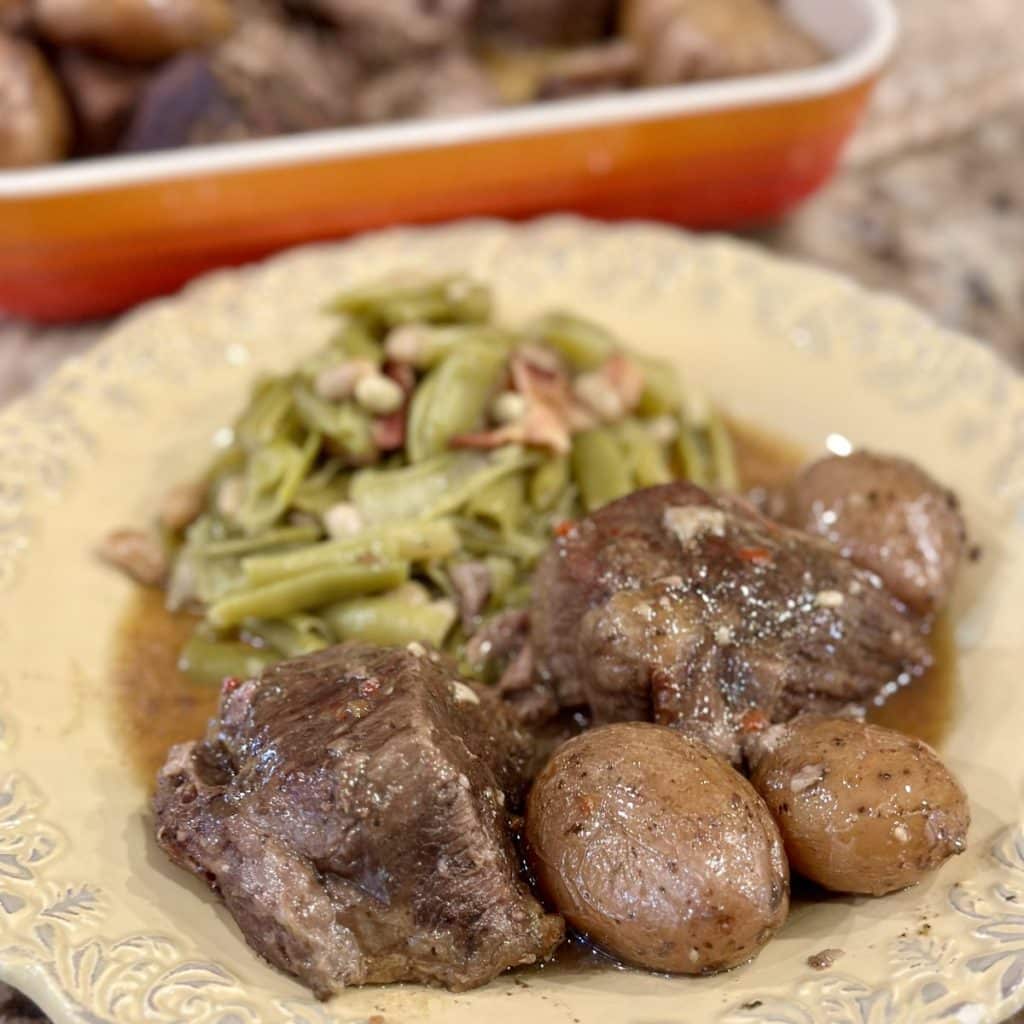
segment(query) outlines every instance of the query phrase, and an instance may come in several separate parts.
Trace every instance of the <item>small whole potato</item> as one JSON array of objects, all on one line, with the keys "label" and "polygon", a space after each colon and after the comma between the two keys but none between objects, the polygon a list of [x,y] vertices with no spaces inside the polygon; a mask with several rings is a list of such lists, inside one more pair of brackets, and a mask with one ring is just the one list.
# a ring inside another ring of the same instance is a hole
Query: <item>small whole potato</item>
[{"label": "small whole potato", "polygon": [[234,24],[229,0],[101,0],[34,0],[34,22],[39,32],[49,41],[60,46],[80,46],[112,58],[133,62],[159,61],[185,50],[208,46],[224,37]]},{"label": "small whole potato", "polygon": [[29,42],[0,33],[0,167],[19,167],[51,162],[64,158],[70,146],[71,130],[70,112],[59,84],[36,47]]},{"label": "small whole potato", "polygon": [[750,754],[752,784],[766,802],[781,831],[792,870],[828,889],[847,893],[882,895],[913,884],[966,847],[969,813],[965,791],[927,744],[898,732],[854,720],[805,714],[786,724],[770,727],[754,740]]},{"label": "small whole potato", "polygon": [[746,780],[702,743],[668,728],[645,723],[619,723],[593,729],[562,744],[536,779],[528,799],[525,832],[528,857],[542,891],[569,924],[607,952],[629,964],[669,973],[702,974],[730,968],[752,958],[784,922],[788,911],[788,871],[778,830],[763,804]]}]

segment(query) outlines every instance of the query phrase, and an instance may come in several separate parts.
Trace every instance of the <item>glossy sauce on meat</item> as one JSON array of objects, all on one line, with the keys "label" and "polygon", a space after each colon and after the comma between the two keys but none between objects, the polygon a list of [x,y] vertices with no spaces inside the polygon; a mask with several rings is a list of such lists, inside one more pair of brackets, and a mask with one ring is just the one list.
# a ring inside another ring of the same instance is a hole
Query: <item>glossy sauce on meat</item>
[{"label": "glossy sauce on meat", "polygon": [[[149,787],[171,744],[200,736],[216,708],[219,688],[191,682],[177,667],[177,655],[195,620],[186,615],[172,615],[163,608],[163,594],[140,590],[123,619],[113,671],[123,737],[131,763]],[[954,710],[957,685],[955,650],[950,624],[941,616],[932,635],[935,667],[889,698],[883,706],[869,710],[869,719],[920,738],[934,745],[940,745]],[[798,447],[742,423],[731,423],[744,488],[777,486],[789,479],[809,455]],[[580,956],[568,951],[565,960],[573,963]]]}]

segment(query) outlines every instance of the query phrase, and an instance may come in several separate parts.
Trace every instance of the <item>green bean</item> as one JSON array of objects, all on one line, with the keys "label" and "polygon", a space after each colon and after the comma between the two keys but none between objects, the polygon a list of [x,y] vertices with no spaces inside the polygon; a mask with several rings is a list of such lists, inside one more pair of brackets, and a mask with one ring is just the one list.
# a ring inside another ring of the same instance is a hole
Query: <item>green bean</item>
[{"label": "green bean", "polygon": [[350,495],[364,521],[371,524],[414,519],[429,519],[449,514],[463,505],[474,493],[505,475],[529,468],[536,464],[538,456],[517,446],[508,445],[485,454],[473,451],[448,452],[421,463],[393,469],[366,469],[353,474]]},{"label": "green bean", "polygon": [[279,652],[285,658],[297,657],[323,649],[331,644],[333,637],[325,622],[317,616],[306,614],[296,614],[282,620],[276,619],[246,619],[242,625],[243,638],[255,637],[262,640],[269,647]]},{"label": "green bean", "polygon": [[409,364],[420,370],[430,370],[459,348],[471,344],[484,344],[495,347],[506,353],[510,350],[515,341],[515,336],[497,327],[481,324],[436,326],[417,324],[398,329],[395,334],[389,337],[385,347],[389,356],[398,362]]},{"label": "green bean", "polygon": [[490,590],[489,605],[497,611],[503,606],[506,597],[515,584],[518,572],[515,561],[508,557],[497,555],[488,555],[485,559],[490,579]]},{"label": "green bean", "polygon": [[398,646],[417,641],[440,649],[455,620],[456,612],[454,603],[448,600],[435,601],[426,604],[410,603],[389,593],[376,597],[358,598],[333,605],[323,610],[324,616],[339,641],[358,640],[364,642],[388,646]]},{"label": "green bean", "polygon": [[631,354],[630,358],[639,365],[644,375],[644,387],[636,410],[643,416],[653,416],[676,413],[682,403],[682,393],[678,375],[673,365],[662,360],[640,354]]},{"label": "green bean", "polygon": [[531,475],[529,486],[529,496],[532,507],[539,511],[546,511],[552,508],[569,483],[570,469],[568,456],[555,455],[542,463]]},{"label": "green bean", "polygon": [[552,312],[541,317],[528,326],[526,333],[558,352],[573,371],[586,371],[594,369],[601,365],[620,347],[616,338],[602,326],[572,314],[561,312]]},{"label": "green bean", "polygon": [[462,547],[470,554],[483,556],[490,555],[501,555],[510,557],[527,565],[532,565],[540,556],[548,545],[546,540],[528,533],[520,532],[502,533],[476,520],[460,518],[456,520],[460,535]]},{"label": "green bean", "polygon": [[494,524],[503,533],[513,532],[522,524],[527,514],[525,495],[525,478],[523,473],[510,473],[482,488],[467,501],[465,508],[468,515]]},{"label": "green bean", "polygon": [[213,604],[207,611],[207,620],[218,629],[237,625],[247,618],[280,618],[293,613],[314,608],[362,593],[373,593],[397,587],[408,578],[409,566],[407,562],[384,561],[374,564],[337,565],[285,578],[275,582],[232,592]]},{"label": "green bean", "polygon": [[266,529],[278,520],[288,508],[302,480],[308,472],[320,448],[320,436],[310,433],[301,449],[286,441],[275,441],[254,452],[250,458],[246,474],[245,495],[235,518],[244,531],[251,535]]},{"label": "green bean", "polygon": [[740,479],[730,432],[722,417],[713,409],[708,424],[708,440],[716,485],[728,491],[738,491],[740,487]]},{"label": "green bean", "polygon": [[392,327],[400,324],[422,322],[434,324],[453,323],[474,323],[487,321],[491,312],[491,296],[488,288],[466,277],[454,275],[431,281],[387,280],[349,291],[333,301],[328,307],[330,311],[353,314],[375,325]]},{"label": "green bean", "polygon": [[255,385],[249,404],[237,421],[235,427],[235,436],[243,448],[250,452],[257,451],[274,441],[289,436],[289,421],[293,403],[290,383],[287,378],[262,380]]},{"label": "green bean", "polygon": [[372,426],[369,416],[354,402],[332,403],[318,397],[304,384],[295,384],[293,390],[296,412],[308,430],[321,433],[333,442],[333,448],[350,463],[360,465],[374,460],[377,454],[372,432]]},{"label": "green bean", "polygon": [[200,557],[215,558],[248,555],[271,548],[310,543],[319,539],[321,532],[316,526],[297,525],[277,528],[253,536],[214,541],[197,547],[196,552]]},{"label": "green bean", "polygon": [[679,435],[676,444],[676,448],[683,476],[688,480],[701,487],[709,487],[712,481],[710,460],[704,432],[700,430],[681,418]]},{"label": "green bean", "polygon": [[642,488],[670,482],[673,477],[664,445],[657,441],[643,425],[634,419],[628,419],[618,425],[617,432],[630,467],[635,484]]},{"label": "green bean", "polygon": [[499,347],[473,343],[456,349],[427,375],[416,390],[409,406],[406,451],[411,463],[421,462],[446,450],[452,438],[480,427],[487,407],[506,366],[506,352]]},{"label": "green bean", "polygon": [[628,493],[633,489],[629,467],[621,446],[614,432],[608,428],[598,427],[579,433],[574,437],[571,456],[573,475],[579,490],[586,511],[590,512]]},{"label": "green bean", "polygon": [[224,642],[212,641],[194,633],[182,649],[179,661],[179,669],[196,682],[220,684],[225,678],[232,677],[243,679],[256,677],[266,668],[280,661],[280,654],[269,649],[255,647],[239,642]]},{"label": "green bean", "polygon": [[365,324],[356,319],[351,319],[342,324],[330,340],[327,351],[335,355],[335,360],[338,354],[345,359],[366,359],[378,365],[383,361],[383,350]]},{"label": "green bean", "polygon": [[282,554],[259,556],[244,559],[242,564],[247,581],[252,585],[262,585],[329,567],[352,565],[369,557],[386,557],[413,562],[439,560],[451,556],[458,549],[459,535],[452,521],[447,518],[366,528],[350,538],[322,542]]}]

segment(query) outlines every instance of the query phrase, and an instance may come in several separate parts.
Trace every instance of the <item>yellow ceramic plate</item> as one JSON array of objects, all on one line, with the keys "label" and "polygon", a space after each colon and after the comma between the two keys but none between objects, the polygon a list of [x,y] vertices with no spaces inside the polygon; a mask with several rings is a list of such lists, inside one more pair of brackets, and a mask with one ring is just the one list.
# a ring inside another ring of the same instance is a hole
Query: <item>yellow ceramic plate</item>
[{"label": "yellow ceramic plate", "polygon": [[[779,262],[731,241],[702,240],[651,226],[602,227],[556,219],[523,228],[477,222],[431,231],[383,234],[344,245],[297,251],[258,268],[221,274],[127,319],[96,352],[62,370],[41,394],[0,414],[0,975],[33,996],[58,1024],[77,1022],[361,1022],[378,1013],[387,1023],[468,1024],[726,1021],[833,1022],[996,1021],[1024,1001],[1024,832],[1021,827],[1024,701],[1024,384],[978,347],[935,327],[897,301],[864,293],[834,277]],[[163,486],[206,460],[214,433],[240,406],[255,372],[283,369],[323,341],[329,325],[316,308],[340,288],[400,267],[467,269],[494,284],[504,317],[515,320],[555,304],[585,311],[619,331],[637,347],[668,356],[734,413],[817,449],[830,434],[912,456],[959,490],[984,558],[966,572],[956,600],[961,678],[955,720],[943,751],[972,796],[971,849],[921,887],[881,900],[848,899],[799,908],[776,939],[752,965],[709,979],[669,979],[631,972],[528,974],[458,996],[411,987],[354,990],[325,1005],[254,957],[216,900],[196,881],[168,864],[152,840],[147,795],[119,747],[108,672],[116,624],[131,595],[127,582],[96,564],[89,551],[108,525],[147,519]],[[806,958],[828,946],[846,951],[833,968],[815,973]]]}]

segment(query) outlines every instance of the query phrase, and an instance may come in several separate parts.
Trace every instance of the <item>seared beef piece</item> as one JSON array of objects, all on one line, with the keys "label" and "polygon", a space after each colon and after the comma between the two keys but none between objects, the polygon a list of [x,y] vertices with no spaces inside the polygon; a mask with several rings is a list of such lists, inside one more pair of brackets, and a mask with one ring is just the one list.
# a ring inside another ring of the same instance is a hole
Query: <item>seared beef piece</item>
[{"label": "seared beef piece", "polygon": [[551,59],[546,65],[540,79],[538,91],[539,98],[551,99],[618,90],[630,85],[637,71],[637,53],[632,44],[621,39],[608,43],[570,50]]},{"label": "seared beef piece", "polygon": [[569,45],[596,41],[606,36],[612,27],[617,0],[478,0],[478,30],[484,35],[504,44]]},{"label": "seared beef piece", "polygon": [[963,550],[966,532],[956,496],[913,463],[903,458],[859,452],[847,457],[825,457],[800,472],[791,489],[787,519],[793,526],[823,537],[835,544],[846,557],[878,574],[892,592],[917,612],[930,613],[941,608],[949,597]]},{"label": "seared beef piece", "polygon": [[72,107],[75,120],[77,152],[87,154],[106,152],[116,147],[151,76],[149,69],[113,61],[76,49],[63,49],[56,53],[56,68]]},{"label": "seared beef piece", "polygon": [[622,19],[623,34],[639,49],[643,81],[649,84],[667,84],[703,79],[750,75],[803,67],[817,63],[823,58],[819,46],[781,12],[774,0],[625,0]]},{"label": "seared beef piece", "polygon": [[121,148],[129,150],[156,149],[323,129],[351,120],[356,67],[328,35],[313,28],[272,16],[269,8],[239,19],[237,30],[210,54],[189,53],[166,63],[146,87]]},{"label": "seared beef piece", "polygon": [[874,574],[854,566],[825,542],[767,521],[739,499],[713,498],[693,485],[677,483],[633,493],[580,521],[546,553],[535,576],[531,639],[539,671],[564,706],[589,706],[597,722],[648,719],[690,730],[731,760],[738,760],[743,715],[753,709],[773,720],[785,720],[800,710],[829,708],[870,697],[889,682],[914,676],[930,664],[930,652],[921,628]]},{"label": "seared beef piece", "polygon": [[223,694],[220,711],[202,742],[174,747],[159,777],[156,797],[157,839],[173,860],[207,880],[221,895],[251,945],[274,964],[296,975],[322,997],[357,984],[417,980],[461,990],[483,984],[509,967],[544,959],[562,939],[562,920],[545,914],[519,876],[506,816],[524,788],[529,745],[508,721],[495,697],[462,684],[425,653],[344,645],[283,664]]},{"label": "seared beef piece", "polygon": [[315,14],[336,26],[342,32],[347,50],[366,62],[393,64],[409,58],[458,46],[464,43],[469,25],[476,11],[477,0],[293,0],[293,8]]},{"label": "seared beef piece", "polygon": [[362,123],[404,119],[443,117],[474,113],[497,105],[498,97],[494,86],[477,62],[457,51],[412,61],[407,61],[398,66],[372,74],[361,81],[356,100],[356,119]]}]

